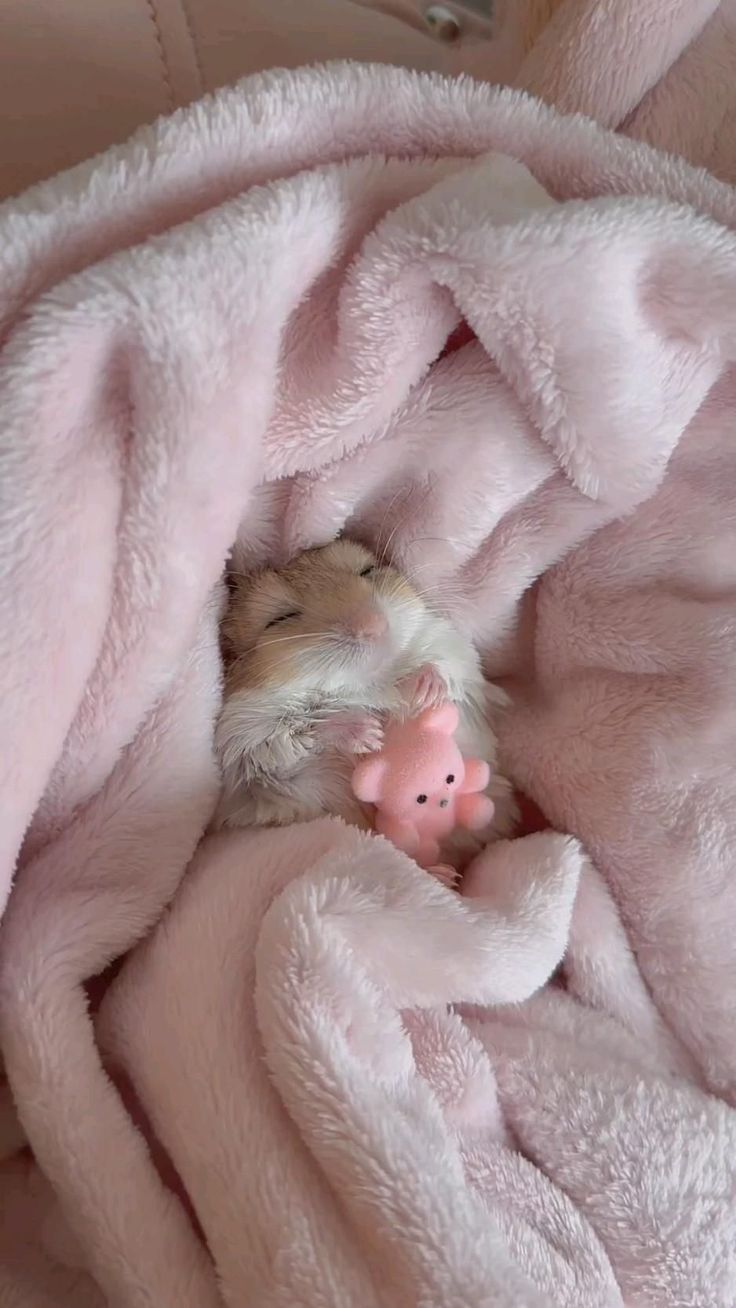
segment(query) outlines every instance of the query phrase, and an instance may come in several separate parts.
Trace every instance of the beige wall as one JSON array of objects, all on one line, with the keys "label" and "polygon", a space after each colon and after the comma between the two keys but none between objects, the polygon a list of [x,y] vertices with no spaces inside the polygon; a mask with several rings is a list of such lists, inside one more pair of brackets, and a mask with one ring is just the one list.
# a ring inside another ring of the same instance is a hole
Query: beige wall
[{"label": "beige wall", "polygon": [[0,0],[0,196],[15,194],[34,182],[126,138],[138,126],[242,75],[272,66],[293,66],[334,57],[398,63],[421,69],[442,69],[447,51],[429,35],[420,19],[415,26],[351,0]]}]

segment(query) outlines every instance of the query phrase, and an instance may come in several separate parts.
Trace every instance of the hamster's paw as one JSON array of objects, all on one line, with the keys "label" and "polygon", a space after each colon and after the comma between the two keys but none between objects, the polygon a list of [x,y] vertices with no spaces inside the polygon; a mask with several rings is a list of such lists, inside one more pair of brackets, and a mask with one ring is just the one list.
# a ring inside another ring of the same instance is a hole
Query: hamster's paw
[{"label": "hamster's paw", "polygon": [[426,709],[436,707],[448,699],[448,688],[444,679],[436,667],[430,663],[422,666],[414,673],[402,681],[400,688],[403,697],[412,713],[416,715]]},{"label": "hamster's paw", "polygon": [[459,874],[455,868],[449,864],[440,863],[436,863],[425,869],[448,889],[456,889],[459,878]]},{"label": "hamster's paw", "polygon": [[383,743],[383,727],[379,718],[372,714],[357,710],[343,712],[336,714],[320,727],[320,738],[322,743],[343,753],[352,754],[366,754],[380,750]]}]

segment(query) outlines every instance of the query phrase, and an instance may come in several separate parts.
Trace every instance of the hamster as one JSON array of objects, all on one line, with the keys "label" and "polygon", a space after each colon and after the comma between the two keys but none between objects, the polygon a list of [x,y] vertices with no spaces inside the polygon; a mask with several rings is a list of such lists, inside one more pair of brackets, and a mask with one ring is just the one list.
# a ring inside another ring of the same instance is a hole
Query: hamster
[{"label": "hamster", "polygon": [[226,668],[224,703],[215,734],[224,787],[215,822],[219,826],[279,825],[331,814],[369,830],[371,812],[352,794],[351,779],[357,756],[380,747],[385,716],[414,713],[446,698],[455,702],[461,715],[456,740],[464,755],[485,758],[493,769],[488,791],[496,806],[492,828],[480,838],[459,831],[452,838],[451,862],[462,862],[490,837],[509,834],[516,816],[510,784],[495,772],[496,742],[492,722],[508,703],[504,693],[484,680],[477,651],[444,617],[433,611],[405,576],[354,541],[342,538],[324,547],[309,550],[284,567],[237,578],[222,629]]}]

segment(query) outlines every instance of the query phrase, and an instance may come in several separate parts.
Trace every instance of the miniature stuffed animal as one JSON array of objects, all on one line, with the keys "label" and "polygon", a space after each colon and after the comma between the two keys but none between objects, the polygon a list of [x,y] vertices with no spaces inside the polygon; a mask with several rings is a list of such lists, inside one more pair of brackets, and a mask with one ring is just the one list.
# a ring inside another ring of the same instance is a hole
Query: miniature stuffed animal
[{"label": "miniature stuffed animal", "polygon": [[404,721],[391,719],[385,729],[383,747],[360,762],[353,773],[352,788],[358,800],[376,805],[375,829],[426,869],[437,863],[442,843],[458,825],[476,831],[490,823],[494,810],[492,800],[480,793],[489,782],[490,772],[488,764],[478,759],[464,760],[454,739],[459,720],[458,710],[452,703],[445,703]]}]

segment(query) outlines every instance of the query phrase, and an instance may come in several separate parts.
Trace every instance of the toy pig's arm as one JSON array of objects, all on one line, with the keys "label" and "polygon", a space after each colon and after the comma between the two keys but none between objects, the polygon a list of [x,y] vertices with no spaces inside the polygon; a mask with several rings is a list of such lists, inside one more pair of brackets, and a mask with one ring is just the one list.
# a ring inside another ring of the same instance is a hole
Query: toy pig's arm
[{"label": "toy pig's arm", "polygon": [[379,810],[376,815],[375,822],[375,830],[388,839],[398,848],[410,856],[416,854],[420,844],[419,834],[416,827],[412,823],[387,816],[383,814]]},{"label": "toy pig's arm", "polygon": [[459,795],[457,800],[455,812],[458,825],[463,826],[472,831],[479,831],[489,826],[494,814],[494,804],[487,796],[477,793]]},{"label": "toy pig's arm", "polygon": [[465,760],[465,776],[459,793],[463,795],[476,793],[485,789],[490,779],[490,767],[485,761],[478,759]]}]

